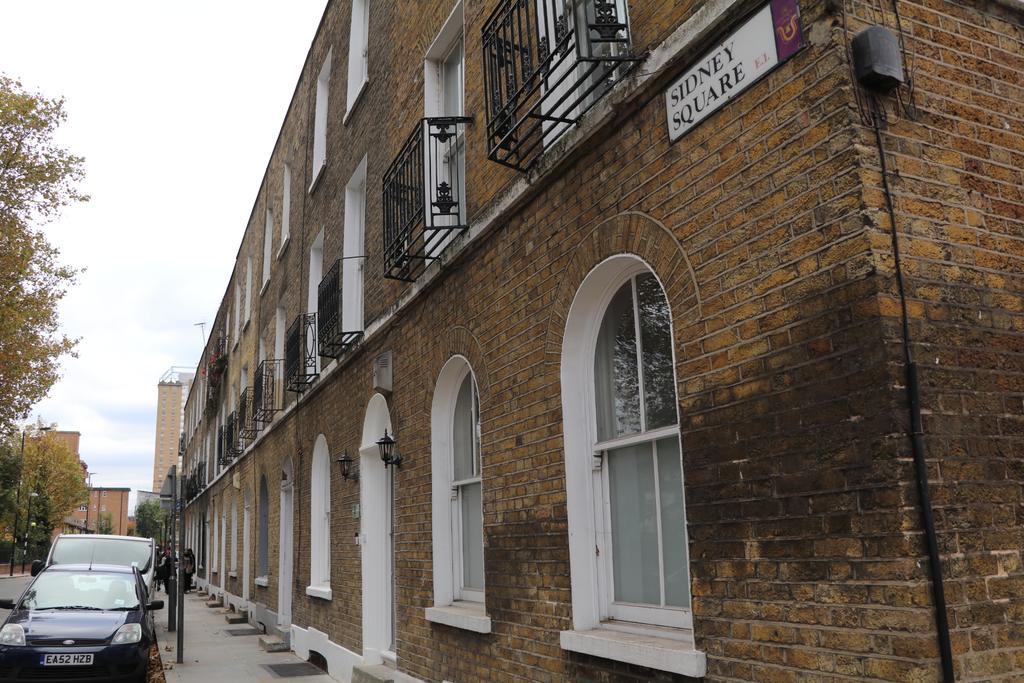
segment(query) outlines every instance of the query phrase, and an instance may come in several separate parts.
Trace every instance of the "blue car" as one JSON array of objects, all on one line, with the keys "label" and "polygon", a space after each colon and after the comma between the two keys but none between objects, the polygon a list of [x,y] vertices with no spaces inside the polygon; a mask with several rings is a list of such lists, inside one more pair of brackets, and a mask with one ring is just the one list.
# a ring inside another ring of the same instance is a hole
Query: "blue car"
[{"label": "blue car", "polygon": [[48,567],[37,575],[18,600],[0,599],[0,607],[12,610],[0,630],[0,682],[17,681],[119,681],[142,683],[146,681],[150,649],[155,640],[152,611],[163,608],[162,600],[147,601],[145,586],[138,568],[110,565],[88,565],[62,564]]}]

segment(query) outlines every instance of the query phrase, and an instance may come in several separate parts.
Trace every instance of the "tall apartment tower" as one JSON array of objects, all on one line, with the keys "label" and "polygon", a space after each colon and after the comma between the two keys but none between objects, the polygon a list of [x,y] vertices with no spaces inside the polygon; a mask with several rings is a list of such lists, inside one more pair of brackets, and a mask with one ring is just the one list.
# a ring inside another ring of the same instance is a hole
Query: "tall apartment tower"
[{"label": "tall apartment tower", "polygon": [[191,384],[193,373],[172,367],[161,378],[158,384],[158,398],[155,425],[155,440],[152,490],[159,491],[171,466],[177,463],[184,402]]}]

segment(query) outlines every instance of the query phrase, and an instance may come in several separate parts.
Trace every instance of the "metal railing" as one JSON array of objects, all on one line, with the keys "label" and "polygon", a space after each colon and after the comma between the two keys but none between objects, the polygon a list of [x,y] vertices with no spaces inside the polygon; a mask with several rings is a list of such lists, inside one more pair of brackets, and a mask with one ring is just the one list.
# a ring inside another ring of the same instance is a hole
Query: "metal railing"
[{"label": "metal railing", "polygon": [[344,331],[343,326],[341,285],[341,259],[338,259],[331,267],[318,286],[318,306],[317,317],[319,356],[339,358],[345,350],[359,341],[363,335],[363,331]]},{"label": "metal railing", "polygon": [[436,259],[455,236],[468,228],[465,198],[465,126],[473,120],[467,117],[433,117],[420,120],[385,174],[383,180],[383,205],[385,248],[385,277],[409,281],[415,280],[429,261]]},{"label": "metal railing", "polygon": [[524,172],[532,166],[544,150],[572,127],[609,89],[637,59],[633,58],[626,0],[502,0],[483,27],[484,85],[486,102],[488,158]]},{"label": "metal railing", "polygon": [[273,419],[273,415],[282,409],[282,393],[279,388],[281,380],[281,370],[282,360],[268,359],[260,363],[254,377],[252,401],[252,414],[256,430],[259,431]]},{"label": "metal railing", "polygon": [[285,379],[285,386],[287,390],[299,393],[305,391],[317,376],[318,349],[316,339],[316,313],[299,314],[287,330],[285,342],[285,361],[284,365]]},{"label": "metal railing", "polygon": [[237,411],[232,411],[227,417],[225,424],[226,430],[226,444],[225,451],[231,461],[242,454],[244,450],[244,442],[241,438],[240,429],[240,417]]},{"label": "metal railing", "polygon": [[254,391],[253,387],[248,387],[240,393],[238,407],[239,439],[244,442],[243,446],[249,444],[255,439],[259,432],[256,421],[254,417],[254,407],[253,403]]}]

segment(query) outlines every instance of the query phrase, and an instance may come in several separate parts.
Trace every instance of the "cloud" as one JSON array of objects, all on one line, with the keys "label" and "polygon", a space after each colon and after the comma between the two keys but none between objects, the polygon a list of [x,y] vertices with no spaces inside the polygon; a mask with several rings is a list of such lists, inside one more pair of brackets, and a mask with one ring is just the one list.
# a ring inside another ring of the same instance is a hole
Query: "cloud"
[{"label": "cloud", "polygon": [[65,96],[68,118],[57,139],[86,160],[88,203],[68,208],[46,231],[67,264],[87,268],[60,307],[63,327],[67,335],[81,338],[77,357],[64,360],[62,378],[33,414],[82,433],[81,455],[95,474],[93,484],[148,490],[151,486],[158,378],[172,365],[194,366],[201,351],[201,336],[194,323],[211,322],[224,289],[268,159],[325,4],[324,0],[183,1],[171,5],[124,0],[95,3],[36,1],[0,4],[0,24],[8,28],[0,47],[4,73],[49,96]]}]

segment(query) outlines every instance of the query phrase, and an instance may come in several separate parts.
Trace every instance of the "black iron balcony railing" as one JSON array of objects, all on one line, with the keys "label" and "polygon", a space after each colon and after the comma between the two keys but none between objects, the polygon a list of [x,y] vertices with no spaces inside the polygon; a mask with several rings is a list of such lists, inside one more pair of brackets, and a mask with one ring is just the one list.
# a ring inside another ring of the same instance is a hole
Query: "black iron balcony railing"
[{"label": "black iron balcony railing", "polygon": [[343,327],[341,285],[341,262],[340,258],[331,267],[318,286],[318,308],[317,312],[319,355],[337,359],[345,350],[359,341],[363,335],[362,331],[346,331]]},{"label": "black iron balcony railing", "polygon": [[483,42],[488,154],[491,160],[524,171],[528,170],[547,146],[552,144],[573,125],[596,103],[636,60],[631,54],[631,40],[626,0],[501,0],[483,28]]},{"label": "black iron balcony railing", "polygon": [[232,460],[241,455],[244,451],[245,443],[241,436],[241,416],[237,411],[233,411],[228,416],[226,422],[227,436],[226,434],[227,442],[226,451]]},{"label": "black iron balcony railing", "polygon": [[252,401],[252,414],[256,430],[260,430],[273,419],[273,414],[282,409],[282,393],[279,389],[282,360],[268,359],[260,363],[254,377]]},{"label": "black iron balcony railing", "polygon": [[316,337],[316,313],[306,313],[297,316],[287,331],[285,342],[285,361],[284,365],[286,390],[299,393],[305,391],[317,376],[318,351]]},{"label": "black iron balcony railing", "polygon": [[438,258],[453,237],[468,228],[465,201],[465,126],[473,120],[467,117],[434,117],[420,120],[398,155],[384,175],[383,182],[383,202],[385,249],[385,277],[409,281],[415,280],[429,261]]},{"label": "black iron balcony railing", "polygon": [[254,407],[253,403],[254,389],[250,387],[242,391],[239,398],[238,418],[239,424],[239,434],[240,438],[246,445],[252,442],[257,436],[259,431],[254,415]]},{"label": "black iron balcony railing", "polygon": [[224,466],[230,463],[231,459],[227,454],[226,443],[227,432],[226,425],[218,426],[216,444],[217,461],[219,465]]}]

